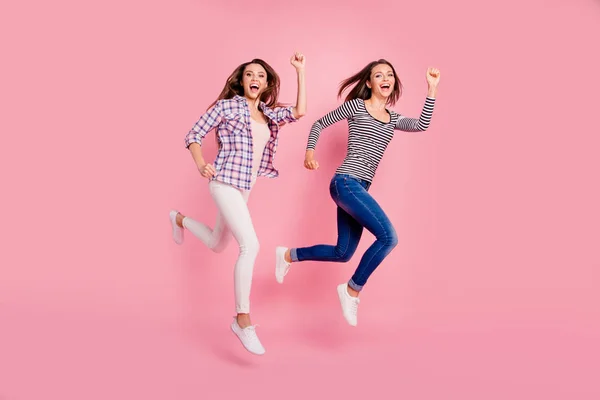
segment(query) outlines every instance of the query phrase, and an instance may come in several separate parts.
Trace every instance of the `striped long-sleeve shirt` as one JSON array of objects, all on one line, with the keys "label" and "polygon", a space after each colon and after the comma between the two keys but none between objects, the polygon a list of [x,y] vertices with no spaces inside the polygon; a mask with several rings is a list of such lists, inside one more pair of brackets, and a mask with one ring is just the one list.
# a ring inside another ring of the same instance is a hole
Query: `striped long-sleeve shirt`
[{"label": "striped long-sleeve shirt", "polygon": [[410,132],[425,131],[429,126],[433,112],[435,102],[434,98],[427,97],[419,119],[406,117],[388,109],[390,120],[387,124],[376,119],[368,112],[362,99],[355,99],[344,103],[315,122],[311,129],[308,140],[307,149],[314,151],[321,131],[325,128],[344,119],[348,120],[349,131],[347,149],[347,154],[343,162],[337,169],[335,173],[347,174],[372,182],[381,159],[396,130]]}]

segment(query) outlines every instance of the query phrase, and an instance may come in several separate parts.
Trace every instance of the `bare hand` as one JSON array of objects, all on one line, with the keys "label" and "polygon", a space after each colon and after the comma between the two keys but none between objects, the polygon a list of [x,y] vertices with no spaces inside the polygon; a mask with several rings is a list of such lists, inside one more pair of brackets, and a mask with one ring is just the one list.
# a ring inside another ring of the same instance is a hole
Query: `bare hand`
[{"label": "bare hand", "polygon": [[297,52],[291,57],[290,61],[293,66],[298,70],[304,69],[305,65],[305,56],[301,53]]},{"label": "bare hand", "polygon": [[199,168],[200,174],[205,178],[211,179],[216,173],[216,171],[213,166],[212,164],[205,164],[204,166],[200,167]]},{"label": "bare hand", "polygon": [[311,158],[305,158],[304,163],[304,167],[309,170],[315,170],[319,168],[319,163],[315,160]]},{"label": "bare hand", "polygon": [[431,87],[437,87],[439,83],[440,77],[440,73],[439,69],[435,68],[428,68],[426,77],[428,85]]}]

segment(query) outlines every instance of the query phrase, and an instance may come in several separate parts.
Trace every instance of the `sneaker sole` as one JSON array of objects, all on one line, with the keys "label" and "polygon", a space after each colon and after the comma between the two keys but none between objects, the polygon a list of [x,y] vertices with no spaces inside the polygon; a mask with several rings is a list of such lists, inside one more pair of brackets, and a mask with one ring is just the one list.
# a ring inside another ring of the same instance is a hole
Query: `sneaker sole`
[{"label": "sneaker sole", "polygon": [[175,233],[176,229],[182,229],[176,223],[176,213],[173,217],[170,213],[169,217],[172,227],[172,238],[175,243],[179,245],[181,245],[183,242],[183,231],[181,237],[181,241],[177,242],[179,241],[175,240]]},{"label": "sneaker sole", "polygon": [[[284,280],[285,275],[282,271],[282,276],[280,277],[279,267],[280,253],[281,251],[278,247],[276,250],[276,264],[275,273],[276,281],[280,284],[282,284]],[[285,257],[285,251],[284,251],[282,256],[283,257]]]},{"label": "sneaker sole", "polygon": [[260,356],[265,354],[264,352],[262,353],[253,352],[245,346],[243,342],[234,329],[233,325],[230,325],[231,330],[235,336],[240,342],[244,348],[245,350],[254,355],[256,355]]}]

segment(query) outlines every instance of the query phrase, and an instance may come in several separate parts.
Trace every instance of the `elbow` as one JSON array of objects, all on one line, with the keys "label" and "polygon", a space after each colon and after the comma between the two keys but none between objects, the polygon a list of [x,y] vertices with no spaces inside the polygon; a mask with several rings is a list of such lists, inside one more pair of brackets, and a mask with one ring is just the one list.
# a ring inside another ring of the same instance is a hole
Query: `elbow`
[{"label": "elbow", "polygon": [[306,109],[297,107],[294,110],[293,114],[295,119],[299,119],[305,116],[306,114]]}]

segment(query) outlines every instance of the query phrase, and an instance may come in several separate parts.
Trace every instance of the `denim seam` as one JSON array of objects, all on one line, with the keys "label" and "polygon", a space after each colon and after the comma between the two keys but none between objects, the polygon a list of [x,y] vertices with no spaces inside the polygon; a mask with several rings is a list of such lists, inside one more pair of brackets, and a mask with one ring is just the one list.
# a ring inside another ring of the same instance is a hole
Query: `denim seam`
[{"label": "denim seam", "polygon": [[[380,227],[384,228],[379,218],[372,213],[370,208],[365,205],[350,189],[347,184],[346,180],[344,180],[345,185],[349,192],[362,206],[366,208],[374,219],[379,223]],[[373,258],[381,249],[379,249],[371,258],[367,264],[371,262]],[[387,239],[387,233],[385,239],[386,241]],[[376,238],[376,242],[380,239]],[[385,233],[385,229],[383,229],[384,231]]]},{"label": "denim seam", "polygon": [[[379,223],[380,227],[384,228],[384,227],[379,218],[371,212],[371,209],[365,205],[365,203],[360,200],[348,186],[346,182],[345,181],[345,185],[349,192],[362,206],[366,208],[374,219]],[[385,238],[386,240],[387,238],[387,233]]]},{"label": "denim seam", "polygon": [[[349,247],[350,235],[348,235],[345,245],[345,250],[343,253],[342,258],[346,255],[346,251],[347,253]],[[334,180],[334,186],[338,199],[340,196],[339,191],[337,185],[337,181]],[[338,241],[339,239],[339,231],[338,233]],[[335,249],[334,247],[334,251],[335,253]],[[335,204],[335,201],[334,202]],[[339,208],[339,205],[338,206]],[[337,248],[337,245],[336,246]]]}]

